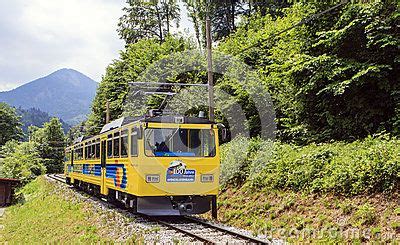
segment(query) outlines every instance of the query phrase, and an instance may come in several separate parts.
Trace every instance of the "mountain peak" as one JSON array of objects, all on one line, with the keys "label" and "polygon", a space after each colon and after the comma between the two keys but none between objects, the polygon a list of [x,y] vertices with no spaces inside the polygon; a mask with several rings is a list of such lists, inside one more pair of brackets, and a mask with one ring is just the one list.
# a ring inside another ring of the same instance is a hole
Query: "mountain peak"
[{"label": "mountain peak", "polygon": [[81,72],[78,71],[70,68],[62,68],[53,72],[46,76],[44,77],[60,76],[64,76],[71,77],[68,79],[72,79],[77,78],[78,80],[83,78],[84,80],[89,81],[95,81]]},{"label": "mountain peak", "polygon": [[70,68],[62,68],[60,69],[59,69],[50,74],[51,76],[51,74],[64,73],[78,73],[84,75],[84,74],[74,69]]},{"label": "mountain peak", "polygon": [[0,93],[0,102],[5,102],[13,106],[26,109],[34,107],[48,113],[53,116],[56,116],[71,124],[77,123],[89,113],[90,105],[95,93],[98,83],[82,73],[73,69],[67,68],[62,68],[48,75],[25,84],[10,91]]}]

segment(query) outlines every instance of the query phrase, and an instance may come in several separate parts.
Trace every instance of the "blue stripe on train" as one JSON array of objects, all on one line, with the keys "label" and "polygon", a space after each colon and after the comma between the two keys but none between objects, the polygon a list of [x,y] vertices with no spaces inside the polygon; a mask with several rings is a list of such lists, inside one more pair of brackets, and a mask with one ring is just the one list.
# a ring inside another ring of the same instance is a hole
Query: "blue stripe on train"
[{"label": "blue stripe on train", "polygon": [[[110,178],[113,179],[114,183],[115,186],[123,189],[126,188],[127,184],[127,180],[126,169],[124,165],[125,164],[107,164],[106,167],[106,178]],[[86,175],[102,176],[101,175],[101,165],[99,164],[83,164],[82,167],[82,173]]]},{"label": "blue stripe on train", "polygon": [[114,185],[117,187],[125,189],[127,185],[127,180],[126,169],[124,165],[125,164],[107,164],[106,167],[106,178],[110,178],[114,180]]},{"label": "blue stripe on train", "polygon": [[90,175],[101,176],[101,165],[99,164],[93,164],[95,165],[89,164],[83,164],[82,171],[83,174]]}]

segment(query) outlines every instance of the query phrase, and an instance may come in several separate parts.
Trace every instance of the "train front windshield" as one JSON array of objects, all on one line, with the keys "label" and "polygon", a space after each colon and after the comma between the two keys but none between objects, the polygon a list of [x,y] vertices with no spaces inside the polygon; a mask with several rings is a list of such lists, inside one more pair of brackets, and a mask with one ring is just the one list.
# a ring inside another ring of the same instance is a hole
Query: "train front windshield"
[{"label": "train front windshield", "polygon": [[210,129],[195,129],[173,128],[147,128],[145,131],[145,152],[147,156],[160,157],[174,157],[178,156],[187,157],[211,157],[215,156],[215,138],[214,131]]}]

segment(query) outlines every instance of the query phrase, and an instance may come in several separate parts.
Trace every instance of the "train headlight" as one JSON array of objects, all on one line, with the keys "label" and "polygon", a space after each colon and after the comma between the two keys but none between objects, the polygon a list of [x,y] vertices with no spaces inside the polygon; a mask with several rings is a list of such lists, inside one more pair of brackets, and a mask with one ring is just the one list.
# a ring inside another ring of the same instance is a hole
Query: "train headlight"
[{"label": "train headlight", "polygon": [[146,175],[146,182],[149,183],[159,183],[160,181],[160,175],[152,174],[150,175]]},{"label": "train headlight", "polygon": [[201,177],[201,182],[213,182],[214,180],[214,175],[212,174],[202,174]]}]

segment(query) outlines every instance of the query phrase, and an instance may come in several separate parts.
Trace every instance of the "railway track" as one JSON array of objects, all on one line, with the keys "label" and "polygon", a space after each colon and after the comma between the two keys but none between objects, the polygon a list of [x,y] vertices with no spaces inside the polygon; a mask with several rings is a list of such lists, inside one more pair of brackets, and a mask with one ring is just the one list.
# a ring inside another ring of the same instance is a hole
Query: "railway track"
[{"label": "railway track", "polygon": [[[271,242],[267,240],[263,240],[237,231],[232,228],[217,224],[190,216],[150,216],[142,214],[136,214],[147,220],[174,230],[192,238],[196,242],[200,242],[204,244],[270,244]],[[57,174],[49,174],[48,177],[59,182],[65,183],[65,177]],[[120,207],[119,205],[115,205],[116,207]],[[100,201],[104,201],[101,198]]]},{"label": "railway track", "polygon": [[259,239],[236,231],[231,228],[216,224],[190,216],[162,216],[160,217],[150,217],[150,219],[155,219],[155,221],[171,228],[177,230],[202,242],[206,244],[268,244],[272,242]]},{"label": "railway track", "polygon": [[64,176],[56,174],[48,174],[47,176],[51,178],[52,179],[57,180],[57,181],[65,183],[66,181]]}]

